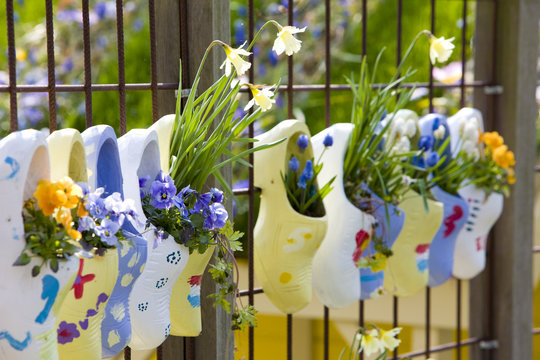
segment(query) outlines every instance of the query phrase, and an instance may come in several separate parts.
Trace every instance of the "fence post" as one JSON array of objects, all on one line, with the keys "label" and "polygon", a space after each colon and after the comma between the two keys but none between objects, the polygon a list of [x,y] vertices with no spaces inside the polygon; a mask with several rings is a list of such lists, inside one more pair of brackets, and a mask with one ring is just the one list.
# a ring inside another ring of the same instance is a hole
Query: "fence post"
[{"label": "fence post", "polygon": [[511,196],[505,199],[504,211],[495,228],[488,249],[488,266],[485,272],[471,282],[470,316],[471,322],[471,335],[498,341],[498,348],[490,351],[472,347],[471,359],[492,359],[499,360],[532,358],[532,256],[533,234],[534,169],[536,153],[536,120],[538,113],[535,97],[538,42],[538,26],[540,3],[536,0],[501,0],[492,2],[477,2],[475,49],[475,79],[488,81],[503,88],[502,94],[486,95],[485,89],[475,89],[474,103],[486,116],[488,124],[503,135],[510,149],[514,150],[517,159],[516,168],[517,181],[513,187]]},{"label": "fence post", "polygon": [[[183,88],[190,87],[205,50],[212,40],[218,39],[228,43],[230,39],[230,29],[229,0],[158,0],[156,4],[156,12],[158,82],[179,82],[179,59],[182,54]],[[163,360],[182,359],[232,359],[234,342],[230,329],[230,316],[223,311],[212,306],[213,301],[205,296],[217,290],[207,271],[203,278],[201,293],[201,304],[203,329],[201,335],[195,338],[184,338],[171,336],[162,346]],[[207,59],[198,89],[199,93],[212,84],[221,76],[222,72],[219,68],[225,54],[216,47]],[[160,116],[174,112],[176,101],[173,91],[160,91],[158,98]],[[231,180],[231,168],[227,167],[223,172],[226,179]],[[232,208],[227,209],[232,213]]]}]

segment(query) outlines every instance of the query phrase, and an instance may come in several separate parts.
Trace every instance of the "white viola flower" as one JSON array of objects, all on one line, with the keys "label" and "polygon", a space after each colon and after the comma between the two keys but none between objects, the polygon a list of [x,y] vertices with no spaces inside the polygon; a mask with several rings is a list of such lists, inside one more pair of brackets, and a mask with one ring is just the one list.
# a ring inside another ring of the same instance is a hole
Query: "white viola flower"
[{"label": "white viola flower", "polygon": [[433,131],[434,138],[440,140],[444,138],[446,134],[446,131],[444,126],[442,125],[440,125],[437,129]]},{"label": "white viola flower", "polygon": [[229,77],[232,72],[232,65],[236,70],[238,75],[242,75],[251,68],[251,63],[243,59],[242,56],[249,56],[251,53],[241,48],[246,44],[241,45],[239,48],[233,48],[225,44],[223,48],[226,54],[227,58],[220,67],[221,70],[225,66],[225,75]]},{"label": "white viola flower", "polygon": [[275,103],[275,99],[272,98],[274,94],[267,88],[258,88],[257,86],[249,85],[251,91],[254,98],[250,100],[244,109],[246,111],[250,109],[256,102],[261,108],[262,112],[269,110],[272,106],[273,103]]},{"label": "white viola flower", "polygon": [[292,26],[284,26],[278,33],[273,46],[272,50],[278,55],[282,54],[284,51],[288,57],[299,51],[301,47],[302,42],[293,36],[294,34],[304,32],[306,27],[300,29],[296,27]]},{"label": "white viola flower", "polygon": [[432,64],[435,65],[437,61],[441,63],[446,62],[449,58],[455,46],[452,42],[455,38],[447,39],[443,37],[438,38],[433,35],[430,39],[430,59]]}]

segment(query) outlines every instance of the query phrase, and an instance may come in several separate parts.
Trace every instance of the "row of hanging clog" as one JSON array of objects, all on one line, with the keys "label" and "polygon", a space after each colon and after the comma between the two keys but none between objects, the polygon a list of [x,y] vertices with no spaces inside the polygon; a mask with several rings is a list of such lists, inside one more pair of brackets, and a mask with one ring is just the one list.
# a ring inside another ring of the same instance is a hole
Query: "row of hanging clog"
[{"label": "row of hanging clog", "polygon": [[[380,198],[373,214],[367,214],[352,204],[345,194],[343,180],[343,166],[348,144],[354,125],[349,123],[337,123],[312,137],[312,145],[307,148],[317,159],[322,156],[323,167],[318,177],[319,184],[325,184],[336,175],[332,190],[323,200],[326,212],[325,216],[317,218],[300,215],[290,205],[281,178],[288,166],[290,144],[286,141],[268,150],[255,153],[255,185],[261,188],[261,205],[255,229],[254,246],[255,273],[265,293],[276,307],[284,313],[293,313],[308,305],[312,297],[312,286],[321,302],[331,308],[342,308],[356,301],[375,297],[385,292],[400,296],[413,295],[427,286],[440,286],[452,276],[462,279],[471,279],[485,268],[486,239],[489,231],[502,212],[503,195],[498,193],[487,194],[472,184],[461,189],[456,197],[436,187],[431,190],[435,200],[427,199],[429,211],[425,211],[422,197],[411,190],[397,209],[388,204],[388,214]],[[450,146],[445,150],[447,156],[451,156],[459,142],[459,123],[475,118],[482,125],[481,112],[471,108],[464,108],[447,120],[443,115],[431,114],[420,119],[411,111],[402,111],[401,115],[415,120],[422,135],[427,135],[436,119],[445,127],[445,138],[451,135]],[[380,225],[375,228],[376,236],[383,239],[393,252],[384,271],[373,272],[368,268],[360,268],[356,265],[357,257],[376,253],[371,241],[369,251],[365,249],[364,234],[370,234],[375,221]],[[258,144],[270,143],[283,138],[291,139],[299,133],[310,135],[305,123],[295,120],[286,120],[258,138]],[[333,138],[333,145],[325,150],[324,140],[329,133]]]},{"label": "row of hanging clog", "polygon": [[[177,244],[171,236],[156,246],[154,230],[144,230],[145,220],[141,206],[138,177],[156,175],[161,169],[168,170],[169,143],[175,115],[170,115],[161,119],[148,129],[136,129],[117,139],[113,129],[104,125],[94,126],[81,133],[73,129],[58,130],[47,136],[37,130],[25,130],[13,133],[0,141],[0,197],[4,205],[0,209],[0,228],[2,233],[0,265],[3,278],[0,284],[0,359],[100,359],[114,356],[127,346],[139,350],[155,348],[171,334],[182,336],[197,336],[201,330],[200,307],[200,287],[202,274],[213,252],[211,248],[203,254],[189,254],[187,247]],[[124,221],[123,229],[133,235],[130,242],[108,251],[105,255],[91,258],[73,258],[61,264],[58,272],[44,271],[36,277],[31,276],[30,266],[11,266],[25,246],[22,206],[24,200],[31,198],[40,179],[56,179],[68,175],[75,181],[87,182],[91,190],[104,186],[108,193],[119,192],[125,198],[133,199],[142,224]]]}]

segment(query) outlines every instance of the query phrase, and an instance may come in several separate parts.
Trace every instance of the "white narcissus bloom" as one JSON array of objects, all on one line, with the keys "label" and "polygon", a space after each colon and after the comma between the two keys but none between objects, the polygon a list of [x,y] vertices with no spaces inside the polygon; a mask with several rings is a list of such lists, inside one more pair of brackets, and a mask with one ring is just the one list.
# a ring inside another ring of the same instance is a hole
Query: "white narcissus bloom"
[{"label": "white narcissus bloom", "polygon": [[245,60],[240,56],[249,56],[251,53],[243,49],[244,44],[237,48],[232,48],[228,45],[224,45],[224,50],[226,54],[227,58],[223,63],[220,68],[221,69],[225,66],[225,75],[229,77],[232,71],[232,65],[236,70],[238,75],[240,76],[242,75],[251,68],[251,63]]},{"label": "white narcissus bloom", "polygon": [[300,29],[293,26],[284,26],[278,33],[276,38],[274,42],[273,49],[278,56],[284,52],[289,56],[290,56],[299,51],[301,47],[302,42],[294,37],[293,35],[297,33],[304,32],[306,27]]},{"label": "white narcissus bloom", "polygon": [[435,65],[437,61],[442,63],[448,60],[455,46],[452,42],[455,38],[447,39],[443,37],[438,38],[434,36],[430,38],[430,59],[432,64]]},{"label": "white narcissus bloom", "polygon": [[361,342],[361,350],[363,350],[367,356],[381,352],[384,348],[382,343],[378,336],[379,335],[377,329],[367,331],[362,337]]},{"label": "white narcissus bloom", "polygon": [[410,119],[406,120],[404,128],[404,133],[407,137],[411,138],[415,136],[416,132],[416,123],[413,119]]},{"label": "white narcissus bloom", "polygon": [[383,347],[389,350],[390,351],[392,351],[400,344],[401,340],[395,338],[400,332],[403,329],[398,327],[390,330],[389,331],[381,330],[381,334],[380,339]]},{"label": "white narcissus bloom", "polygon": [[265,88],[260,89],[254,86],[249,86],[252,93],[253,97],[246,106],[244,110],[246,111],[250,109],[256,102],[260,106],[263,112],[264,112],[270,109],[275,101],[276,100],[272,99],[273,93],[269,89]]}]

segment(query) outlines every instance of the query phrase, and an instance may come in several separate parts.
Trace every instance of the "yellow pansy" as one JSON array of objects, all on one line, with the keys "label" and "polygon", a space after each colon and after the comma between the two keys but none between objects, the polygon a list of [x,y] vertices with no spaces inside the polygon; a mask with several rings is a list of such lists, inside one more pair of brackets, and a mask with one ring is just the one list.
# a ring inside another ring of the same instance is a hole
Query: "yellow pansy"
[{"label": "yellow pansy", "polygon": [[514,155],[512,151],[508,151],[508,147],[505,145],[501,145],[493,150],[492,157],[496,164],[500,166],[505,169],[507,169],[511,166],[515,166],[515,160]]},{"label": "yellow pansy", "polygon": [[495,149],[504,144],[504,141],[502,137],[496,132],[487,132],[482,135],[482,139],[486,146],[492,149]]},{"label": "yellow pansy", "polygon": [[38,203],[38,206],[42,211],[45,216],[52,215],[56,207],[56,204],[52,198],[51,185],[51,181],[44,179],[38,182],[37,188],[33,195],[37,199]]}]

